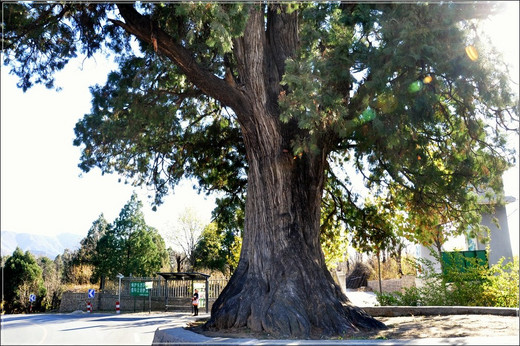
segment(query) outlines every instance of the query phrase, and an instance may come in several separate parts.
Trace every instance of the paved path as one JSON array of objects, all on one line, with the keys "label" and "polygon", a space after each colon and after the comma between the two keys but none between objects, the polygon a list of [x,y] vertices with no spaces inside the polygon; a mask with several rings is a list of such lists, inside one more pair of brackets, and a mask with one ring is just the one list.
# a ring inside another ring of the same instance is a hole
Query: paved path
[{"label": "paved path", "polygon": [[[195,344],[214,345],[425,345],[520,345],[518,336],[488,338],[484,337],[438,338],[407,340],[272,340],[221,338],[212,338],[185,330],[184,326],[196,319],[188,313],[173,313],[124,313],[119,315],[98,313],[89,314],[83,313],[57,314],[5,315],[1,315],[1,345],[159,345],[163,344],[174,345],[191,345]],[[200,313],[200,318],[209,316]]]},{"label": "paved path", "polygon": [[161,326],[170,326],[185,325],[190,316],[185,314],[163,313],[156,313],[120,314],[94,313],[90,314],[82,313],[71,313],[67,314],[39,314],[17,315],[1,315],[1,345],[151,345],[157,328]]}]

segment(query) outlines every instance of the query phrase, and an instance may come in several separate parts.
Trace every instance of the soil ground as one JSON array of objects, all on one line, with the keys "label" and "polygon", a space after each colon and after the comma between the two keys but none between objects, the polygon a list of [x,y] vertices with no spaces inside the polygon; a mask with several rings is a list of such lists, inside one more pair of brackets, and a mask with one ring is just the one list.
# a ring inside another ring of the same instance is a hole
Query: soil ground
[{"label": "soil ground", "polygon": [[[407,339],[430,338],[465,337],[484,337],[507,336],[519,336],[519,317],[509,316],[485,315],[445,315],[443,316],[412,316],[390,317],[379,317],[378,319],[387,325],[388,329],[374,332],[359,332],[344,338],[355,339]],[[270,335],[260,334],[253,334],[244,330],[232,330],[224,332],[203,331],[202,324],[206,321],[202,319],[187,327],[190,330],[211,337],[223,337],[246,338],[269,339]]]}]

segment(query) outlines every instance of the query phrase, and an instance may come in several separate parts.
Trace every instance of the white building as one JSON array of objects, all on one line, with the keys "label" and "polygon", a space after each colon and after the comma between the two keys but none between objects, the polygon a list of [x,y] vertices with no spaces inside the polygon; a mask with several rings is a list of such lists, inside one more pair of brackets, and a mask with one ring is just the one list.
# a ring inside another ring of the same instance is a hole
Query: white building
[{"label": "white building", "polygon": [[[509,219],[512,215],[508,217],[506,205],[515,203],[516,199],[511,196],[506,196],[504,200],[506,204],[495,206],[494,214],[483,213],[481,224],[490,228],[489,238],[489,245],[488,262],[490,266],[495,265],[503,256],[506,262],[513,257],[514,254],[511,239],[511,232],[518,232],[518,229],[509,229]],[[474,238],[469,238],[465,235],[461,235],[447,241],[442,247],[443,251],[463,250],[462,251],[486,250],[488,245],[480,242]],[[440,270],[440,265],[435,258],[425,246],[418,245],[416,257],[426,259],[433,262],[435,270]],[[488,199],[481,202],[485,204],[489,203]],[[493,221],[496,218],[498,225]]]}]

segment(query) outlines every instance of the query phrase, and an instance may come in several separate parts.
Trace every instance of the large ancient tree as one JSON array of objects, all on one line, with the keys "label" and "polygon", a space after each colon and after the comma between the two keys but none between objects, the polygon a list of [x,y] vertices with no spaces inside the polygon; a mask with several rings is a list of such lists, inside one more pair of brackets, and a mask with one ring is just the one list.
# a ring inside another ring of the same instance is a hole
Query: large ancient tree
[{"label": "large ancient tree", "polygon": [[[156,204],[182,176],[197,177],[203,189],[224,191],[228,196],[219,201],[219,211],[234,223],[230,213],[246,196],[242,251],[238,267],[213,308],[208,327],[220,329],[245,327],[279,336],[306,337],[347,333],[364,328],[380,328],[384,326],[350,304],[328,273],[319,241],[321,221],[346,220],[363,237],[376,239],[385,221],[374,212],[357,203],[347,174],[340,174],[343,167],[356,167],[374,193],[382,192],[389,204],[407,210],[417,224],[435,225],[435,215],[447,215],[461,228],[475,222],[476,192],[487,186],[500,190],[500,177],[512,159],[504,144],[504,130],[517,127],[517,107],[502,66],[477,35],[478,21],[489,13],[491,4],[422,3],[408,4],[300,3],[296,4],[260,2],[247,4],[227,3],[8,4],[4,6],[4,62],[10,64],[24,90],[39,82],[53,88],[52,74],[80,52],[89,57],[102,48],[114,53],[121,67],[109,75],[106,85],[93,87],[93,109],[76,125],[76,145],[84,146],[80,167],[86,171],[94,167],[127,175],[134,184],[150,184],[156,187]],[[322,199],[327,199],[325,218],[320,215]]]}]

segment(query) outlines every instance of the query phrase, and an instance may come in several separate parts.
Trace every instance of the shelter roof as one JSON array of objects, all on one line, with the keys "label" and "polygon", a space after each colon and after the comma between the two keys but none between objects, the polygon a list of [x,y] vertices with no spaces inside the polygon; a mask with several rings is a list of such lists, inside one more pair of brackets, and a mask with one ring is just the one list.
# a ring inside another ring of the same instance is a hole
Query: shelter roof
[{"label": "shelter roof", "polygon": [[160,272],[156,274],[163,276],[162,277],[166,280],[203,280],[203,281],[207,280],[210,276],[211,275],[195,272]]}]

